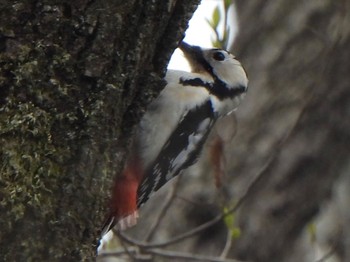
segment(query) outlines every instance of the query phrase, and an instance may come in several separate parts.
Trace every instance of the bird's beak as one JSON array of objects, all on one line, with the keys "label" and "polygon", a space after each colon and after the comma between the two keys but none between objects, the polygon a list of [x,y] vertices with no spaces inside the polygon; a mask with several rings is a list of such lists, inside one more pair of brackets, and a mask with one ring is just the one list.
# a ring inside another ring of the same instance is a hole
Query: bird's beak
[{"label": "bird's beak", "polygon": [[193,46],[190,45],[183,41],[182,41],[179,46],[180,50],[184,52],[186,54],[190,54],[194,52],[194,50]]},{"label": "bird's beak", "polygon": [[203,53],[200,47],[190,45],[185,42],[181,42],[179,46],[179,49],[184,53],[185,57],[188,61],[191,67],[193,73],[194,72],[200,72],[205,71],[204,64],[205,64],[204,60]]}]

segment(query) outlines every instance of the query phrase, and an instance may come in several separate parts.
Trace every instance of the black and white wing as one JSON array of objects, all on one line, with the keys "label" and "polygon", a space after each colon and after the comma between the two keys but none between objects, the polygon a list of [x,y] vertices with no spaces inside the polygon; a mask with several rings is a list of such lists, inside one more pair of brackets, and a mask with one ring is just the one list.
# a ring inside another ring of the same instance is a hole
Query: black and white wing
[{"label": "black and white wing", "polygon": [[147,201],[152,193],[159,189],[168,181],[179,174],[184,169],[194,164],[202,150],[204,144],[212,127],[216,120],[217,116],[213,110],[211,101],[208,98],[204,103],[189,111],[185,114],[160,151],[154,162],[149,167],[146,171],[145,175],[138,189],[138,193],[137,206],[139,207]]}]

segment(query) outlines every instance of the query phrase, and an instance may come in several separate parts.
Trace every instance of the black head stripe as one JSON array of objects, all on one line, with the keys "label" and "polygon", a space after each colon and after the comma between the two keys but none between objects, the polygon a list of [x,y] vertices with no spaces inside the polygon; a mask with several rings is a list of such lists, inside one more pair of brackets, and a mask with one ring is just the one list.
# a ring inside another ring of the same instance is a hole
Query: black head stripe
[{"label": "black head stripe", "polygon": [[228,98],[233,98],[240,95],[245,92],[246,92],[246,87],[242,85],[236,86],[232,88],[233,87],[228,87],[225,83],[221,81],[219,82],[216,81],[210,88],[211,89],[208,89],[210,93],[216,96],[220,100],[222,100]]},{"label": "black head stripe", "polygon": [[247,88],[242,85],[232,88],[233,87],[228,87],[224,82],[217,78],[216,79],[214,83],[206,82],[204,81],[200,78],[186,79],[180,78],[180,79],[179,83],[185,86],[191,86],[204,87],[212,94],[219,98],[218,99],[222,100],[226,98],[232,98],[241,94],[245,92]]},{"label": "black head stripe", "polygon": [[202,78],[198,78],[186,79],[180,78],[179,83],[185,86],[189,86],[204,87],[208,89],[210,89],[212,85],[212,83],[206,82],[201,79]]}]

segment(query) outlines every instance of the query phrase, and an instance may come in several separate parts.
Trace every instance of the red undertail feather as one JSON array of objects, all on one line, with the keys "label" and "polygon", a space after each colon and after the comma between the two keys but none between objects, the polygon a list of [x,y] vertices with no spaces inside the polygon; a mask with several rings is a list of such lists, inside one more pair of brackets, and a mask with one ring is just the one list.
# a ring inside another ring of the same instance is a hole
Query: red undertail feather
[{"label": "red undertail feather", "polygon": [[121,175],[122,176],[118,176],[115,182],[112,194],[111,205],[111,210],[110,215],[104,226],[102,233],[103,236],[106,233],[114,227],[115,227],[119,230],[123,230],[135,225],[137,221],[138,216],[136,200],[137,202],[137,190],[140,182],[142,178],[142,172],[140,166],[133,164],[137,161],[133,161],[128,164]]}]

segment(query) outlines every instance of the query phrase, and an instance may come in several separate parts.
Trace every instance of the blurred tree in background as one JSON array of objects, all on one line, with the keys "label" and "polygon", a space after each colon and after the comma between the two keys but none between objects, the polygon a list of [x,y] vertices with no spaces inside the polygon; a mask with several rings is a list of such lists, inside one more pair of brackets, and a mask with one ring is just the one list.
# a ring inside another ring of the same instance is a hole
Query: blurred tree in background
[{"label": "blurred tree in background", "polygon": [[[238,114],[239,129],[233,146],[232,159],[237,159],[230,170],[233,175],[232,186],[237,188],[256,175],[259,169],[264,168],[259,179],[240,210],[240,225],[243,233],[233,249],[235,256],[241,259],[257,261],[314,261],[332,250],[334,261],[350,261],[350,248],[347,203],[350,199],[349,191],[350,129],[350,54],[349,50],[350,42],[350,1],[332,1],[328,0],[314,1],[235,1],[239,18],[239,32],[234,50],[240,56],[249,73],[251,91]],[[308,225],[313,225],[317,227],[315,231],[304,232]],[[317,221],[315,215],[319,215]]]}]

